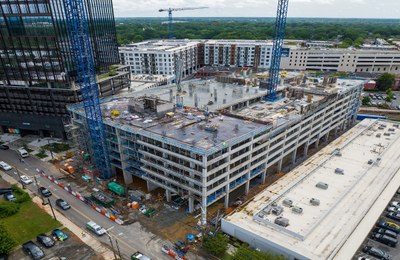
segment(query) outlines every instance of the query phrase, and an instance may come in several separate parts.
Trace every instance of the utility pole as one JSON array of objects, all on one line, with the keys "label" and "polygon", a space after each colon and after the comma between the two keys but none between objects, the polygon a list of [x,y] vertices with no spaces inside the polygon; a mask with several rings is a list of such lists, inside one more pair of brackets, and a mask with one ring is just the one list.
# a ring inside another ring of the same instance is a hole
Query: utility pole
[{"label": "utility pole", "polygon": [[[54,160],[54,158],[52,150],[52,143],[51,145],[49,139],[47,139],[49,147],[50,155],[51,153],[52,160]],[[52,139],[52,136],[51,137]]]},{"label": "utility pole", "polygon": [[113,244],[111,236],[107,233],[109,232],[105,233],[108,235],[112,249],[114,255],[114,259],[117,259],[117,257]]},{"label": "utility pole", "polygon": [[25,184],[21,181],[21,178],[18,168],[15,167],[19,180],[21,183],[23,189],[27,189],[26,188]]},{"label": "utility pole", "polygon": [[48,202],[48,203],[50,206],[54,219],[55,220],[57,221],[54,211],[54,210],[51,203],[49,198],[47,198]]},{"label": "utility pole", "polygon": [[116,237],[115,241],[118,252],[119,258],[122,260],[122,258],[121,253],[119,247],[118,240]]}]

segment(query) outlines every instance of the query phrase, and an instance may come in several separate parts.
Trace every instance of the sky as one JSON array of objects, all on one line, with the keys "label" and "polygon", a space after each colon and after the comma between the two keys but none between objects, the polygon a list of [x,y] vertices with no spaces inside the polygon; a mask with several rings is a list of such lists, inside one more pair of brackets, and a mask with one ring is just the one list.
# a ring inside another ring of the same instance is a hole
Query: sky
[{"label": "sky", "polygon": [[[168,17],[166,12],[159,13],[157,9],[172,7],[178,8],[207,6],[208,9],[175,12],[173,17],[274,17],[276,12],[277,0],[146,0],[142,1],[138,0],[113,0],[115,15],[117,17]],[[288,17],[315,17],[338,18],[395,18],[400,19],[400,0],[289,0],[289,4]]]}]

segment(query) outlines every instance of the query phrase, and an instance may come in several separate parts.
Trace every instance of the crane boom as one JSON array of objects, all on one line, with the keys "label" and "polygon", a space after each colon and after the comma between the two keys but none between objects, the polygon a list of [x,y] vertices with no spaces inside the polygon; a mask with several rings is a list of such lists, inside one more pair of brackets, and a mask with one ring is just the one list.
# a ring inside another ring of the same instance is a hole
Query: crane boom
[{"label": "crane boom", "polygon": [[279,74],[283,43],[284,43],[284,34],[286,25],[286,21],[288,8],[288,4],[289,0],[278,0],[277,14],[274,29],[273,46],[271,63],[269,71],[268,87],[267,92],[267,100],[275,100],[276,98],[277,87],[279,80]]},{"label": "crane boom", "polygon": [[108,155],[108,149],[99,98],[99,91],[96,81],[96,77],[89,33],[88,17],[83,0],[63,0],[65,15],[71,43],[71,51],[78,78],[77,82],[80,88],[85,112],[86,120],[91,141],[91,146],[95,164],[101,178],[106,179],[112,177],[111,167]]},{"label": "crane boom", "polygon": [[209,7],[189,7],[187,8],[173,8],[163,9],[159,9],[159,12],[168,12],[169,18],[169,39],[173,39],[174,38],[173,31],[173,25],[172,16],[172,12],[177,11],[194,10],[201,9],[205,9]]}]

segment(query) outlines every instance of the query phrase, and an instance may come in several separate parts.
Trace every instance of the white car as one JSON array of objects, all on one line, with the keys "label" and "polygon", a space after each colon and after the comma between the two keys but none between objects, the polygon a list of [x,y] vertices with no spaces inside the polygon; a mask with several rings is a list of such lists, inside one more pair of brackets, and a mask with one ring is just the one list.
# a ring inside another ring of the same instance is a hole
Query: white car
[{"label": "white car", "polygon": [[400,208],[396,207],[388,207],[387,211],[388,210],[390,212],[400,213]]},{"label": "white car", "polygon": [[10,170],[13,168],[11,166],[6,163],[2,161],[0,161],[0,168],[1,168],[6,171]]},{"label": "white car", "polygon": [[396,201],[393,201],[389,204],[392,206],[398,208],[400,208],[400,202]]},{"label": "white car", "polygon": [[23,184],[27,185],[32,183],[32,180],[28,177],[26,175],[22,175],[21,177],[20,175],[20,180]]}]

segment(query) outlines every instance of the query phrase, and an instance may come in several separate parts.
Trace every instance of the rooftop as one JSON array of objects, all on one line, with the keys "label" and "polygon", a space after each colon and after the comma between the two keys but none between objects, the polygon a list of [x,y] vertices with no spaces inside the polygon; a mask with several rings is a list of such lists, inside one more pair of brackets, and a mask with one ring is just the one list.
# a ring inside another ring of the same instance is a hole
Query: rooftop
[{"label": "rooftop", "polygon": [[[242,106],[247,103],[254,103],[262,99],[265,94],[266,90],[253,87],[218,82],[211,80],[194,80],[182,83],[182,91],[180,96],[183,97],[183,109],[174,108],[177,89],[174,85],[164,86],[141,91],[124,93],[120,96],[102,100],[101,105],[105,123],[125,130],[140,131],[178,142],[187,147],[194,147],[204,153],[208,153],[229,143],[237,142],[243,138],[281,125],[286,123],[295,122],[301,118],[301,114],[308,112],[305,108],[324,99],[324,93],[335,93],[342,88],[350,88],[359,85],[361,81],[350,82],[343,84],[339,81],[340,86],[334,87],[319,88],[314,94],[309,94],[310,98],[299,97],[299,101],[294,95],[289,98],[284,98],[277,102],[261,102],[241,110],[231,112],[229,107]],[[70,106],[69,109],[84,116],[84,112],[81,105]],[[160,109],[143,109],[149,104],[156,104]],[[312,89],[315,83],[311,83],[308,87],[304,86],[303,90]],[[136,112],[130,108],[135,107],[132,102],[138,104]],[[147,99],[147,103],[143,106],[143,99]],[[280,92],[285,86],[279,86]],[[219,115],[222,110],[225,116]],[[167,113],[174,111],[173,115]]]},{"label": "rooftop", "polygon": [[[348,238],[353,234],[366,215],[375,213],[368,210],[376,203],[383,209],[397,188],[398,182],[393,189],[393,193],[385,198],[380,198],[383,190],[388,189],[395,175],[400,178],[398,171],[400,164],[397,152],[400,148],[400,130],[398,124],[386,121],[364,120],[349,131],[256,196],[240,210],[230,215],[224,220],[250,232],[256,237],[270,242],[309,259],[350,259],[377,219],[372,218],[365,229],[366,234],[351,238],[355,241],[350,242]],[[284,227],[274,222],[278,216],[288,220],[288,226]],[[346,240],[353,246],[341,249]],[[335,258],[339,252],[342,258]]]}]

